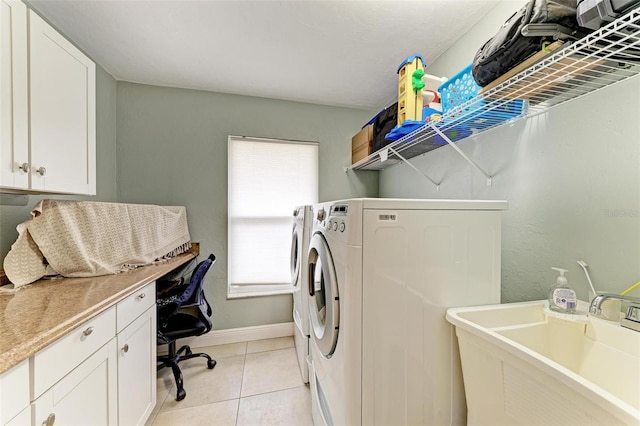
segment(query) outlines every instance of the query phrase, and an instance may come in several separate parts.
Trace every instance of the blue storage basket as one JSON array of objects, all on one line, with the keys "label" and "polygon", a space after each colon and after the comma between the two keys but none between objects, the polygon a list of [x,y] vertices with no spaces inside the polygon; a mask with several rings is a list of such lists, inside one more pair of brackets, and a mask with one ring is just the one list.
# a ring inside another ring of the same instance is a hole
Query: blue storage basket
[{"label": "blue storage basket", "polygon": [[442,108],[444,113],[466,102],[476,96],[481,87],[476,84],[471,73],[472,64],[468,66],[445,82],[438,87],[438,91],[441,96],[441,100]]},{"label": "blue storage basket", "polygon": [[472,129],[477,130],[482,130],[521,115],[526,112],[527,102],[522,100],[507,100],[494,102],[489,108],[487,100],[479,99],[462,109],[452,111],[456,108],[476,97],[481,87],[476,84],[471,72],[472,66],[471,64],[439,86],[438,90],[441,96],[441,101],[445,123],[454,119],[459,119]]}]

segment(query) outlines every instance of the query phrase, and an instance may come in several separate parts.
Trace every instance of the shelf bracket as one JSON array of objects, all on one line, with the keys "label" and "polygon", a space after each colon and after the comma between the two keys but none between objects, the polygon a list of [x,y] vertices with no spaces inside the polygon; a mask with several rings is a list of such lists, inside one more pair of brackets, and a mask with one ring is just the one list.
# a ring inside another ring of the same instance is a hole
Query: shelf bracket
[{"label": "shelf bracket", "polygon": [[436,191],[440,191],[440,184],[436,182],[415,166],[400,154],[394,149],[390,147],[386,148],[390,151],[406,164],[415,171],[430,181],[436,187]]},{"label": "shelf bracket", "polygon": [[487,173],[476,163],[471,159],[457,146],[439,129],[435,125],[435,123],[430,123],[429,126],[453,148],[460,155],[469,163],[485,176],[487,180],[487,186],[492,186],[492,176]]}]

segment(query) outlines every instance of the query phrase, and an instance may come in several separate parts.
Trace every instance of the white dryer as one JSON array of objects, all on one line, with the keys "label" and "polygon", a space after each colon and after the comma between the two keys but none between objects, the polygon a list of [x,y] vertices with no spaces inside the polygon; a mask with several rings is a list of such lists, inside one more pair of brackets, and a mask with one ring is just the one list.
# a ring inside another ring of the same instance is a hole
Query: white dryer
[{"label": "white dryer", "polygon": [[294,336],[294,340],[303,382],[308,384],[309,380],[309,369],[307,361],[309,354],[309,344],[310,338],[308,304],[308,278],[306,269],[309,243],[312,223],[311,216],[311,206],[301,206],[294,209],[293,218],[292,240],[291,249],[291,274],[293,289],[293,316],[295,325]]},{"label": "white dryer", "polygon": [[308,258],[309,288],[309,307],[311,323],[311,352],[314,376],[310,378],[313,417],[315,425],[466,424],[466,409],[457,343],[453,328],[444,318],[448,307],[500,303],[501,211],[508,207],[505,201],[366,199],[352,199],[316,205]]}]

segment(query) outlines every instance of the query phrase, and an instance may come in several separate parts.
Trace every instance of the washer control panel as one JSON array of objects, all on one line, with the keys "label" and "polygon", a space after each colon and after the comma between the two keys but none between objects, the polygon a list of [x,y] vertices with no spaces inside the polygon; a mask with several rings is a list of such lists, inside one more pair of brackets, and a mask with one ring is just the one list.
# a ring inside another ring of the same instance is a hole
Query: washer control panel
[{"label": "washer control panel", "polygon": [[331,206],[329,216],[329,220],[326,227],[326,231],[332,231],[338,233],[344,233],[347,228],[347,221],[348,205],[344,204],[336,204]]},{"label": "washer control panel", "polygon": [[315,228],[323,231],[325,235],[329,236],[330,235],[341,240],[346,240],[348,238],[349,224],[350,217],[348,213],[350,205],[347,203],[339,202],[334,204],[329,204],[329,203],[318,205],[312,210],[313,224]]},{"label": "washer control panel", "polygon": [[335,219],[336,218],[329,220],[328,224],[326,229],[331,231],[340,232],[344,232],[346,229],[346,223],[343,221],[345,220]]}]

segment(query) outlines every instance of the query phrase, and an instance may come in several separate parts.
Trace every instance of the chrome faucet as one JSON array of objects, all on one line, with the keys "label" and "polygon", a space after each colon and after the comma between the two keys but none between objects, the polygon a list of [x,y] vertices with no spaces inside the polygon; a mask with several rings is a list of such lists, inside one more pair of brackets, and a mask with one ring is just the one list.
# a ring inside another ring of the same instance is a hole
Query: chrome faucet
[{"label": "chrome faucet", "polygon": [[627,310],[626,316],[620,322],[621,326],[632,329],[636,331],[640,331],[640,298],[633,297],[610,293],[600,293],[591,302],[589,309],[590,314],[597,316],[602,315],[602,304],[607,300],[611,299],[631,303]]},{"label": "chrome faucet", "polygon": [[589,312],[594,315],[601,315],[601,307],[604,301],[611,299],[629,302],[640,306],[640,298],[638,298],[627,296],[623,296],[618,294],[608,293],[601,293],[596,296],[591,302]]}]

